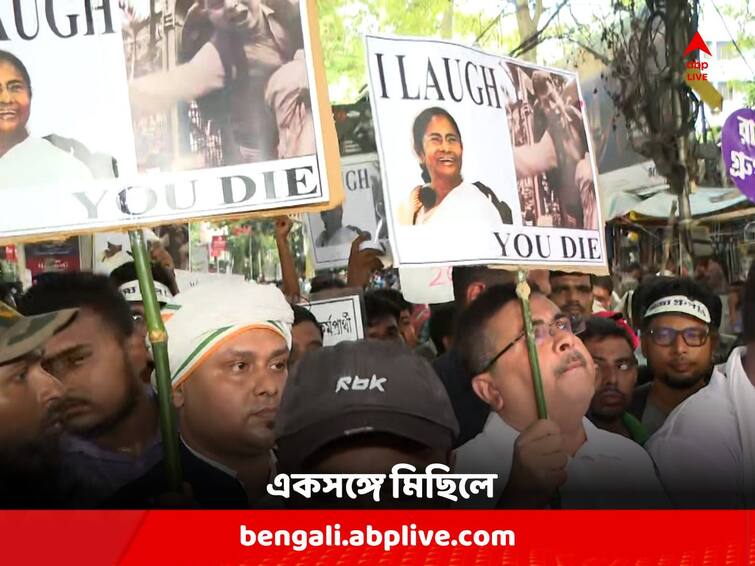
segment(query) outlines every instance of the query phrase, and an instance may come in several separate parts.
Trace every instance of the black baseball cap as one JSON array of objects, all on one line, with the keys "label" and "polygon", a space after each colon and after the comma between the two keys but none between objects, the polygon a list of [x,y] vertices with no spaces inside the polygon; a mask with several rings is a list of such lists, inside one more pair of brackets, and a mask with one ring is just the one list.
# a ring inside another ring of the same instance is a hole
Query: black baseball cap
[{"label": "black baseball cap", "polygon": [[430,364],[401,343],[375,340],[361,340],[342,343],[306,354],[295,372],[290,376],[284,390],[275,427],[278,461],[282,470],[299,470],[303,462],[322,448],[337,440],[372,433],[385,433],[410,440],[427,447],[449,452],[459,431],[453,409],[444,386]]}]

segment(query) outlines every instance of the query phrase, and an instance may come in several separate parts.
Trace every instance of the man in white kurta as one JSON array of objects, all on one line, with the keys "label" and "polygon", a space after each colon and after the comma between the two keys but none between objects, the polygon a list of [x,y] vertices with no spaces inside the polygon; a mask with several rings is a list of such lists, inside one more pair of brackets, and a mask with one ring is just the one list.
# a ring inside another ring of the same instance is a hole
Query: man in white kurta
[{"label": "man in white kurta", "polygon": [[593,360],[578,337],[573,334],[568,316],[542,294],[532,294],[531,307],[548,419],[538,419],[519,300],[513,285],[490,287],[474,301],[461,316],[457,332],[459,349],[471,375],[474,392],[492,408],[482,433],[456,450],[455,473],[495,473],[494,498],[465,501],[464,506],[485,507],[543,508],[556,504],[568,508],[643,508],[666,507],[668,500],[655,473],[651,459],[640,446],[620,435],[597,429],[584,416],[594,394],[596,379]]},{"label": "man in white kurta", "polygon": [[[675,505],[684,507],[751,508],[755,507],[755,365],[750,361],[755,353],[755,340],[749,340],[748,346],[735,349],[726,362],[715,369],[708,385],[682,403],[670,414],[662,428],[651,437],[646,446],[656,464],[661,480]],[[744,319],[751,318],[746,328],[752,328],[755,311],[744,309]],[[750,296],[755,295],[752,270],[748,285]]]}]

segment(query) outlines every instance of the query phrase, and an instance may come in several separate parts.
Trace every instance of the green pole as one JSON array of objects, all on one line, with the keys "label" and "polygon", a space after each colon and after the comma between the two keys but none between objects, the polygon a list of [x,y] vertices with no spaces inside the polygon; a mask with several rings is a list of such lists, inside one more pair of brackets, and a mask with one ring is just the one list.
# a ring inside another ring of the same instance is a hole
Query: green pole
[{"label": "green pole", "polygon": [[141,293],[143,300],[149,339],[151,344],[156,371],[161,433],[164,459],[169,488],[173,492],[182,493],[182,475],[180,462],[179,441],[174,410],[172,402],[172,388],[168,352],[168,337],[163,323],[155,290],[148,250],[141,230],[129,231],[130,240]]},{"label": "green pole", "polygon": [[[527,281],[526,272],[520,268],[517,273],[517,295],[521,302],[526,340],[535,396],[538,419],[547,419],[548,417],[546,404],[535,338],[530,305],[530,298],[531,290]],[[561,498],[558,489],[553,495],[549,506],[553,509],[561,509]]]},{"label": "green pole", "polygon": [[531,290],[527,281],[525,270],[519,269],[517,273],[517,294],[521,303],[523,316],[525,335],[532,377],[538,416],[539,419],[548,419],[547,410],[542,381],[531,313],[530,302],[530,298]]}]

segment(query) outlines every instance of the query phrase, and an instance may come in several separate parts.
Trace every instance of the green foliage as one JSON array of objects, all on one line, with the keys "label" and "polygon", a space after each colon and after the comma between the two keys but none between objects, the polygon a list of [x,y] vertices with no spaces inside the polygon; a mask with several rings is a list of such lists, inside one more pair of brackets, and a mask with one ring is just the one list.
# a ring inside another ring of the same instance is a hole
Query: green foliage
[{"label": "green foliage", "polygon": [[[444,18],[453,16],[452,39],[472,44],[481,31],[487,27],[493,18],[483,13],[473,14],[458,11],[450,0],[317,0],[323,54],[332,103],[351,102],[358,98],[361,89],[366,83],[366,66],[363,35],[367,33],[384,33],[430,37],[442,37]],[[499,24],[492,27],[480,43],[485,48],[507,51],[518,43],[518,33],[516,28],[503,29]]]}]

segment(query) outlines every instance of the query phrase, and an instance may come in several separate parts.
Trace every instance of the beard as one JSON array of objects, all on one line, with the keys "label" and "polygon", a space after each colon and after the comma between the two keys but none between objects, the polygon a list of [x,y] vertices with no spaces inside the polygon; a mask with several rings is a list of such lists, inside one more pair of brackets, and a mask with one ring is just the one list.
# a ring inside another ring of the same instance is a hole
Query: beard
[{"label": "beard", "polygon": [[[124,352],[123,366],[123,371],[127,374],[128,384],[123,398],[117,408],[112,413],[96,423],[87,426],[77,427],[71,423],[64,423],[67,431],[72,434],[87,439],[94,439],[109,433],[115,429],[131,415],[138,404],[139,398],[143,393],[143,389],[144,385],[140,382],[140,378],[127,354]],[[63,402],[64,407],[66,402]]]},{"label": "beard", "polygon": [[656,373],[652,367],[648,364],[651,374],[653,378],[660,381],[672,389],[679,390],[684,390],[692,388],[702,381],[706,383],[710,378],[713,368],[712,364],[702,371],[696,372],[690,375],[675,375],[668,372],[660,373]]}]

